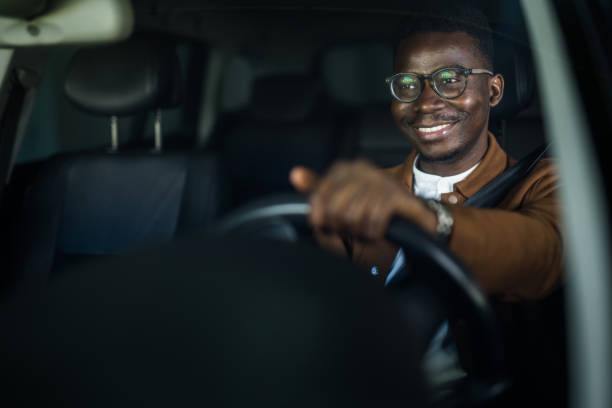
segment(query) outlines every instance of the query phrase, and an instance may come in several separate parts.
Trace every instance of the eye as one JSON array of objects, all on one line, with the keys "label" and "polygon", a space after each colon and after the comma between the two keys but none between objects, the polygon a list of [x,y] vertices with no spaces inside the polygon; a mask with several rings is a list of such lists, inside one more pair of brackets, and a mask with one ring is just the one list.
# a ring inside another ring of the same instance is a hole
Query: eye
[{"label": "eye", "polygon": [[461,73],[455,70],[444,70],[446,71],[442,71],[439,73],[438,80],[443,84],[453,84],[457,83],[461,81]]},{"label": "eye", "polygon": [[399,78],[398,83],[398,88],[404,90],[416,89],[418,86],[418,80],[415,78],[408,76],[404,76]]},{"label": "eye", "polygon": [[450,71],[443,71],[440,76],[441,80],[445,83],[454,83],[458,81],[458,80],[455,73]]}]

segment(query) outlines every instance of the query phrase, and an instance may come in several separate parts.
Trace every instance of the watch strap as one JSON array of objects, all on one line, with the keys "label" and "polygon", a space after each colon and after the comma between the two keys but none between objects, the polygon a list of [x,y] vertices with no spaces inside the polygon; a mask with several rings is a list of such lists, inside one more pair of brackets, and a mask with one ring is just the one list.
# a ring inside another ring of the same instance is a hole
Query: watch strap
[{"label": "watch strap", "polygon": [[425,203],[428,208],[435,212],[437,218],[436,233],[436,237],[441,241],[445,243],[449,240],[454,224],[454,220],[450,211],[444,205],[439,202],[435,200],[430,199],[425,201]]}]

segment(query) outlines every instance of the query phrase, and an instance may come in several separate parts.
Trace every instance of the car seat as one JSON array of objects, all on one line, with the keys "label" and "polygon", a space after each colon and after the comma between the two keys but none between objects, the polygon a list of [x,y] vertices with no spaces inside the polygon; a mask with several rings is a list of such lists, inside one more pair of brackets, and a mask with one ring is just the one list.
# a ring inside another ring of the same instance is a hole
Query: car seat
[{"label": "car seat", "polygon": [[[181,95],[178,59],[171,45],[149,41],[145,38],[137,38],[115,45],[79,50],[72,59],[65,79],[65,95],[78,107],[92,114],[111,117],[111,146],[108,150],[60,154],[48,160],[26,190],[16,257],[17,288],[39,289],[45,286],[50,276],[64,269],[72,263],[96,255],[108,255],[147,244],[167,242],[178,234],[207,228],[223,210],[225,185],[217,158],[208,151],[163,151],[161,124],[161,108],[173,107],[180,103]],[[155,145],[151,148],[122,152],[118,143],[116,123],[121,116],[137,114],[154,110],[156,119]]]},{"label": "car seat", "polygon": [[324,83],[332,101],[334,113],[344,135],[340,155],[345,158],[364,158],[381,167],[390,167],[403,161],[412,148],[395,124],[390,112],[391,97],[383,81],[393,72],[393,51],[391,43],[377,42],[366,44],[351,44],[332,47],[323,52],[321,58],[321,70]]},{"label": "car seat", "polygon": [[296,165],[305,165],[321,172],[329,166],[337,151],[331,118],[325,107],[324,96],[320,81],[312,75],[298,73],[269,74],[255,79],[252,85],[252,96],[247,107],[236,113],[226,115],[215,138],[217,147],[226,166],[233,186],[233,205],[237,205],[251,199],[272,193],[294,191],[289,182],[288,176],[291,168]]}]

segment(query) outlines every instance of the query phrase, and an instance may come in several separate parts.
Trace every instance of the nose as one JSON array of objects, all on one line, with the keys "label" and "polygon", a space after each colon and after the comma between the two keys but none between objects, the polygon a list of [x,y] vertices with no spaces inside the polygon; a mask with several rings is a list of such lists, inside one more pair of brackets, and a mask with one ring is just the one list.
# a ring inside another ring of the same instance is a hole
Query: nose
[{"label": "nose", "polygon": [[441,97],[434,91],[433,86],[433,82],[429,79],[424,80],[423,89],[421,94],[418,99],[414,101],[413,105],[413,109],[417,112],[424,113],[428,113],[436,111],[444,107],[444,103]]}]

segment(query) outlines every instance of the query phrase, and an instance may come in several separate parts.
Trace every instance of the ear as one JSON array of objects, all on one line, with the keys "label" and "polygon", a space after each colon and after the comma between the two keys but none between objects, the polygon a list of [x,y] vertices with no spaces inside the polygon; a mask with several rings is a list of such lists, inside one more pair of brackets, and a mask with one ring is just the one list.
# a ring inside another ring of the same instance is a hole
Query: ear
[{"label": "ear", "polygon": [[489,78],[489,97],[490,107],[493,107],[499,104],[502,99],[504,90],[504,80],[502,74],[496,74]]}]

